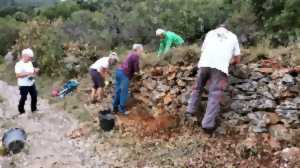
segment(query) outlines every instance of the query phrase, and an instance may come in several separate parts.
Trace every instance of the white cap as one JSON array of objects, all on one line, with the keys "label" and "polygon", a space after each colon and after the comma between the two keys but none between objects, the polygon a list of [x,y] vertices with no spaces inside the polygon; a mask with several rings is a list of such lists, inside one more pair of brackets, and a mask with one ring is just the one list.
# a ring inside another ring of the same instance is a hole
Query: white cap
[{"label": "white cap", "polygon": [[115,52],[111,52],[109,55],[109,57],[118,57],[118,54]]},{"label": "white cap", "polygon": [[28,48],[27,49],[23,49],[22,52],[22,56],[25,55],[29,56],[30,57],[34,57],[34,53],[33,53],[32,49]]},{"label": "white cap", "polygon": [[135,50],[140,48],[143,49],[143,45],[141,44],[133,44],[133,45],[132,49]]},{"label": "white cap", "polygon": [[156,36],[158,36],[162,35],[165,31],[165,30],[159,28],[159,29],[156,30]]},{"label": "white cap", "polygon": [[118,56],[116,52],[112,52],[111,54],[110,52],[109,58],[113,59],[117,61],[119,61],[119,60]]}]

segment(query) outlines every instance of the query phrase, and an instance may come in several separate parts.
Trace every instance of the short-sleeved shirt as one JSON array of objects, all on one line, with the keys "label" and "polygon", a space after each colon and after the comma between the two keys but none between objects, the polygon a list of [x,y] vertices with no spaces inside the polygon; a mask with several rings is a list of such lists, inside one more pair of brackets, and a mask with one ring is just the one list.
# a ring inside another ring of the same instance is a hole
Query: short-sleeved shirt
[{"label": "short-sleeved shirt", "polygon": [[120,66],[121,69],[125,72],[126,76],[130,79],[132,79],[132,78],[134,74],[134,73],[139,72],[139,55],[135,52],[130,52],[128,56]]},{"label": "short-sleeved shirt", "polygon": [[201,49],[202,52],[200,60],[198,64],[198,67],[208,67],[217,69],[227,74],[228,74],[228,70],[230,63],[231,58],[234,56],[239,56],[240,54],[240,49],[237,36],[233,33],[222,27],[221,27],[207,33]]},{"label": "short-sleeved shirt", "polygon": [[[17,62],[15,66],[15,72],[16,74],[23,73],[32,73],[34,72],[34,68],[32,62],[28,62],[26,63],[21,60],[22,61]],[[32,86],[35,82],[34,78],[33,78],[29,76],[25,76],[27,77],[19,78],[17,79],[18,85],[19,86]]]},{"label": "short-sleeved shirt", "polygon": [[108,69],[109,67],[109,57],[103,57],[99,59],[98,59],[95,63],[90,66],[90,69],[94,69],[98,71],[99,73],[101,70],[102,69]]}]

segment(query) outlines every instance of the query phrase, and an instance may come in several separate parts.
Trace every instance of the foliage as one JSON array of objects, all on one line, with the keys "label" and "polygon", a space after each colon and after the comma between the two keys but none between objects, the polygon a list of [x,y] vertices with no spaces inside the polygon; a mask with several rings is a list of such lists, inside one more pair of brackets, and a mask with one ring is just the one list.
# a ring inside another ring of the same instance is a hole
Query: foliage
[{"label": "foliage", "polygon": [[[176,32],[184,38],[187,43],[193,43],[204,38],[207,32],[226,20],[229,21],[230,29],[238,35],[241,43],[246,45],[251,46],[264,39],[270,40],[273,45],[282,44],[286,44],[297,41],[300,35],[299,24],[299,0],[280,0],[276,1],[270,0],[263,1],[249,0],[191,0],[187,1],[177,0],[72,0],[60,1],[50,0],[44,4],[30,5],[31,0],[28,5],[20,6],[21,0],[9,1],[5,1],[0,9],[0,16],[12,15],[14,18],[8,17],[12,21],[7,22],[7,18],[3,18],[0,26],[0,30],[4,29],[0,34],[3,40],[0,49],[1,54],[5,53],[6,49],[11,47],[18,36],[19,26],[20,22],[27,22],[21,32],[17,43],[14,48],[18,51],[27,46],[31,47],[38,53],[37,62],[45,72],[51,75],[58,74],[63,71],[68,75],[77,75],[88,69],[89,64],[96,60],[99,56],[103,56],[109,50],[129,47],[134,43],[139,43],[146,44],[146,48],[150,51],[154,51],[158,46],[158,40],[155,36],[155,29],[160,28]],[[7,11],[1,14],[4,10],[12,8],[16,10]],[[48,4],[54,4],[48,8]]]},{"label": "foliage", "polygon": [[1,38],[0,45],[0,55],[4,56],[11,47],[15,42],[18,37],[18,33],[20,29],[21,23],[16,21],[15,19],[10,17],[2,18],[0,16],[0,40]]},{"label": "foliage", "polygon": [[52,20],[56,19],[57,18],[61,17],[65,19],[66,19],[71,16],[72,13],[80,9],[79,5],[76,2],[72,1],[65,1],[63,2],[57,4],[57,5],[47,8],[43,11],[42,10],[42,15],[46,17],[47,19]]},{"label": "foliage", "polygon": [[62,60],[64,52],[63,48],[63,44],[67,39],[63,32],[62,32],[60,27],[62,22],[58,21],[50,25],[50,22],[33,21],[28,23],[26,27],[20,32],[20,37],[18,41],[17,45],[14,46],[15,51],[20,52],[23,48],[27,48],[29,47],[33,49],[35,53],[35,59],[39,67],[45,72],[50,75],[58,74],[62,68]]},{"label": "foliage", "polygon": [[299,41],[300,28],[300,22],[299,18],[300,14],[300,0],[282,0],[272,1],[274,0],[258,1],[252,0],[252,5],[254,6],[254,10],[258,18],[259,23],[263,26],[263,30],[266,32],[266,36],[269,36],[272,41],[275,45],[281,44],[282,45],[286,45],[291,42]]}]

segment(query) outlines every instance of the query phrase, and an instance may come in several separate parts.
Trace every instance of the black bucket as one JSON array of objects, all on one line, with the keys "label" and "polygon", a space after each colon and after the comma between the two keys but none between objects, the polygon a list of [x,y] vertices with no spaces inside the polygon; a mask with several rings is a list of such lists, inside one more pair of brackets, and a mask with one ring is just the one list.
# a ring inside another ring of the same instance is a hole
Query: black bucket
[{"label": "black bucket", "polygon": [[114,128],[115,124],[115,117],[111,112],[111,110],[102,110],[104,111],[100,111],[99,114],[99,119],[100,127],[105,131],[110,131]]}]

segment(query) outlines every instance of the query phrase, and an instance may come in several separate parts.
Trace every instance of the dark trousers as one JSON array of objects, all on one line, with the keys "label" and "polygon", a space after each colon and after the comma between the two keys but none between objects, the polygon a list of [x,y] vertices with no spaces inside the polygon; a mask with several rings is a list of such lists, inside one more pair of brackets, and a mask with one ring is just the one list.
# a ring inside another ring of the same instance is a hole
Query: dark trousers
[{"label": "dark trousers", "polygon": [[113,106],[114,108],[118,108],[119,112],[125,113],[124,112],[126,111],[125,107],[128,97],[129,84],[130,80],[129,79],[126,75],[123,70],[119,69],[117,69],[116,74],[115,92],[115,96],[113,100]]},{"label": "dark trousers", "polygon": [[197,78],[190,97],[187,111],[191,113],[195,113],[198,106],[197,104],[201,101],[201,95],[207,82],[209,81],[209,94],[206,111],[204,117],[202,121],[202,127],[205,128],[211,128],[215,127],[215,123],[216,117],[217,117],[220,110],[220,102],[228,82],[227,75],[221,71],[213,68],[204,67],[200,67],[198,71]]},{"label": "dark trousers", "polygon": [[18,109],[21,114],[24,113],[25,113],[25,108],[24,110],[25,102],[26,102],[28,93],[30,94],[31,98],[31,111],[33,112],[37,110],[37,93],[36,86],[34,85],[32,86],[20,86],[19,88],[21,97],[19,102]]}]

